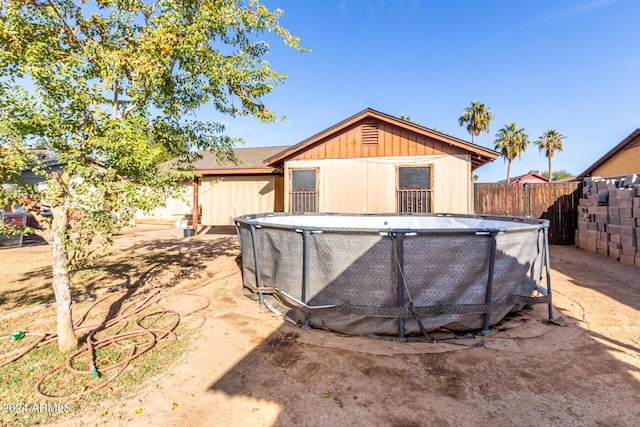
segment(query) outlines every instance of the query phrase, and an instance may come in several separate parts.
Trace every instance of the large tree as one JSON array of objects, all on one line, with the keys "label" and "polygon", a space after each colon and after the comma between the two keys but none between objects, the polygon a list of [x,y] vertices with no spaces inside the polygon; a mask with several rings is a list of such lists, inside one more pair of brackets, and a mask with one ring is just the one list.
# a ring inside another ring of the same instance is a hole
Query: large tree
[{"label": "large tree", "polygon": [[558,151],[562,151],[563,147],[563,141],[567,137],[554,130],[555,129],[550,129],[540,135],[540,137],[534,142],[538,147],[540,151],[545,151],[545,155],[548,159],[548,177],[553,177],[552,170],[552,159]]},{"label": "large tree", "polygon": [[523,128],[518,128],[515,122],[507,125],[496,134],[495,145],[495,150],[500,152],[508,163],[507,174],[507,183],[510,183],[511,164],[514,159],[521,156],[525,152],[529,142],[528,137]]},{"label": "large tree", "polygon": [[483,132],[489,132],[491,122],[494,118],[494,113],[482,103],[477,101],[473,101],[470,106],[465,108],[465,112],[459,119],[459,125],[462,126],[466,125],[472,139],[472,143],[475,143],[475,136],[479,135]]},{"label": "large tree", "polygon": [[[269,51],[269,45],[260,38],[269,31],[293,49],[301,50],[298,40],[278,23],[283,11],[268,9],[257,0],[96,0],[4,0],[0,5],[0,180],[14,184],[0,189],[0,207],[21,204],[32,210],[39,223],[36,231],[51,244],[53,259],[53,285],[58,311],[57,328],[59,348],[64,351],[78,346],[71,314],[70,274],[80,256],[100,242],[108,244],[113,233],[130,221],[137,209],[152,209],[178,190],[177,179],[191,179],[190,172],[165,171],[156,166],[162,158],[182,156],[191,161],[195,149],[210,149],[222,160],[235,160],[232,149],[235,140],[222,134],[222,125],[196,120],[195,112],[204,107],[229,115],[253,116],[269,122],[277,118],[261,99],[287,77],[274,71],[263,58]],[[45,178],[44,185],[34,186],[20,180],[20,172],[28,168]],[[52,153],[58,162],[54,169],[36,153]],[[45,206],[52,215],[44,215]]]}]

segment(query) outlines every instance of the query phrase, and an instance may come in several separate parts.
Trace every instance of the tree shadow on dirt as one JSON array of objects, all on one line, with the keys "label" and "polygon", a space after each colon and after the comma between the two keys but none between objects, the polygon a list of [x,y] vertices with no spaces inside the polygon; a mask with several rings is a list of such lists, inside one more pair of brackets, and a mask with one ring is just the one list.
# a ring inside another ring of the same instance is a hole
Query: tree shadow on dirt
[{"label": "tree shadow on dirt", "polygon": [[239,251],[239,247],[237,243],[237,239],[234,234],[233,236],[221,236],[220,238],[206,239],[197,237],[180,239],[170,238],[149,240],[132,245],[129,249],[133,251],[143,250],[147,251],[160,252],[171,255],[179,255],[184,263],[196,264],[202,261],[205,256],[211,258],[215,257],[236,255]]},{"label": "tree shadow on dirt", "polygon": [[207,235],[219,235],[236,236],[236,230],[234,226],[207,226],[199,230],[198,234]]},{"label": "tree shadow on dirt", "polygon": [[[154,278],[180,269],[182,276],[195,274],[204,269],[203,261],[226,256],[235,256],[239,251],[235,235],[224,237],[203,239],[199,238],[148,238],[121,249],[112,249],[110,254],[94,261],[93,265],[83,268],[72,273],[72,296],[93,295],[102,290],[111,288],[118,289],[134,289]],[[26,271],[15,281],[26,285],[6,290],[0,296],[0,306],[7,310],[53,302],[53,293],[51,288],[52,274],[50,265]],[[117,312],[126,298],[127,294],[112,306],[111,312]],[[164,283],[164,287],[171,286],[171,283]],[[32,283],[39,283],[35,287]]]}]

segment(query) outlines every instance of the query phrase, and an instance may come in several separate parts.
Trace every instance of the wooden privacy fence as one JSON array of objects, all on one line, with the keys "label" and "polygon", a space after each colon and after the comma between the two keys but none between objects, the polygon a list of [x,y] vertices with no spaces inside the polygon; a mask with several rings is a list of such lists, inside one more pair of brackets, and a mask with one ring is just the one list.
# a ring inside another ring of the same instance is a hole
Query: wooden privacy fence
[{"label": "wooden privacy fence", "polygon": [[549,243],[561,245],[571,244],[575,243],[575,231],[577,227],[577,210],[582,184],[578,182],[507,184],[497,183],[486,184],[482,183],[475,184],[475,191],[474,206],[476,214],[498,215],[548,219],[550,223],[549,230]]}]

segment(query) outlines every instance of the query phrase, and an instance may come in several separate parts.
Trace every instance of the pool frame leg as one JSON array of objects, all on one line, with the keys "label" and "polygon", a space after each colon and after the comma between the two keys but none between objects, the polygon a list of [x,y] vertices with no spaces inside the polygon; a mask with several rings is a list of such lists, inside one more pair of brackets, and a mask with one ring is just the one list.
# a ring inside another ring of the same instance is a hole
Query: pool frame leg
[{"label": "pool frame leg", "polygon": [[260,289],[262,285],[258,253],[257,246],[257,237],[256,228],[260,228],[254,224],[251,224],[250,227],[252,241],[252,245],[254,257],[255,271],[256,281],[256,285],[258,289],[259,307],[264,309],[265,305],[264,302],[264,298]]},{"label": "pool frame leg", "polygon": [[551,285],[551,277],[550,258],[549,249],[548,228],[548,224],[545,224],[544,231],[544,250],[546,273],[547,290],[548,298],[548,307],[549,321],[553,320],[552,296]]},{"label": "pool frame leg", "polygon": [[[403,274],[404,264],[404,247],[403,249],[405,233],[400,232],[395,234],[396,242],[397,269],[397,307],[405,307],[404,286],[405,286]],[[398,332],[396,340],[399,341],[407,341],[405,334],[405,317],[398,317]]]},{"label": "pool frame leg", "polygon": [[[303,280],[302,299],[306,305],[310,304],[310,239],[311,230],[303,230]],[[310,322],[310,313],[306,311],[305,315],[305,319],[303,329],[307,330],[311,329]]]},{"label": "pool frame leg", "polygon": [[[490,231],[490,252],[487,287],[485,298],[485,303],[490,305],[492,298],[492,291],[494,276],[495,263],[497,243],[497,236],[500,231]],[[491,314],[488,308],[485,314],[484,325],[482,332],[483,335],[490,335],[490,318]]]}]

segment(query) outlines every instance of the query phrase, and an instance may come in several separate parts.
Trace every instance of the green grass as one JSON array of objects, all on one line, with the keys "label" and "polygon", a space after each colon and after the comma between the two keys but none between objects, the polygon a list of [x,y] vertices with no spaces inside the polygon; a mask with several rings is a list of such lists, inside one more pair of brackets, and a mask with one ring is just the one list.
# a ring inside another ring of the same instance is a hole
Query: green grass
[{"label": "green grass", "polygon": [[[126,339],[119,342],[122,346],[110,345],[95,350],[95,360],[100,376],[96,379],[92,375],[72,373],[63,367],[45,379],[39,388],[43,394],[54,396],[66,396],[92,389],[107,379],[116,376],[111,383],[104,387],[78,398],[65,399],[58,402],[43,400],[37,396],[34,387],[41,376],[51,369],[64,363],[69,354],[63,354],[58,351],[56,342],[35,348],[21,358],[0,369],[0,402],[9,405],[5,409],[16,410],[16,405],[20,405],[17,412],[1,413],[2,424],[14,426],[44,424],[60,420],[76,412],[94,409],[103,401],[116,401],[131,398],[148,380],[165,374],[170,368],[190,347],[192,340],[197,334],[190,333],[187,326],[181,325],[175,329],[177,340],[158,341],[155,346],[130,362],[124,372],[116,377],[119,368],[103,371],[101,370],[120,361],[129,356],[132,344],[141,345],[145,340],[140,338]],[[6,340],[0,344],[0,352],[5,353],[19,346],[25,346],[35,341],[39,337],[28,336],[15,343],[10,343]],[[88,353],[86,351],[73,360],[72,366],[77,369],[87,370],[89,365]],[[96,334],[96,340],[117,332],[118,327],[114,327]],[[160,329],[164,326],[160,320],[155,319],[154,328]],[[122,332],[135,330],[135,325],[128,325]]]}]

